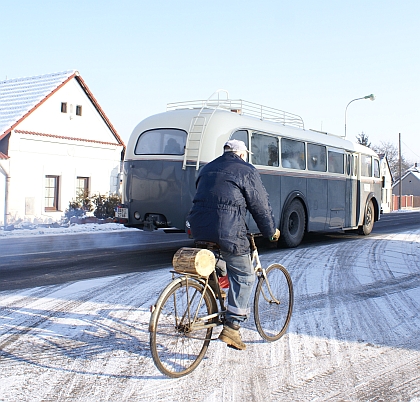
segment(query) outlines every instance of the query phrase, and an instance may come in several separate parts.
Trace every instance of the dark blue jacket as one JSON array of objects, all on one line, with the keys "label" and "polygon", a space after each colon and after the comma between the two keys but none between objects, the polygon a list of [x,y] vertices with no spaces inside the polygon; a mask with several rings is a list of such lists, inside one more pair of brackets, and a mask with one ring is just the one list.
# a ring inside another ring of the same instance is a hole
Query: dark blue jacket
[{"label": "dark blue jacket", "polygon": [[227,251],[239,255],[249,252],[249,243],[246,236],[247,232],[245,219],[246,211],[250,212],[263,236],[270,237],[275,233],[276,227],[267,192],[262,183],[260,175],[254,166],[244,161],[233,152],[227,152],[204,166],[199,174],[196,184],[197,190],[193,201],[193,205],[188,217],[192,234],[195,240],[204,240],[218,243],[222,251]]}]

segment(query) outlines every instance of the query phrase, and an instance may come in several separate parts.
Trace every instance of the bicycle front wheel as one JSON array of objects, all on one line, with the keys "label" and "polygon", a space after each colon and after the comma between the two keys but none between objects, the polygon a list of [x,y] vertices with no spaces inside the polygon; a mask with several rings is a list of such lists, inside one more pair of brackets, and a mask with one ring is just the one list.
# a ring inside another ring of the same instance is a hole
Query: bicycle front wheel
[{"label": "bicycle front wheel", "polygon": [[291,318],[293,306],[293,289],[291,277],[285,267],[279,264],[272,264],[266,270],[266,279],[263,274],[259,278],[255,293],[254,302],[254,318],[257,329],[262,338],[268,341],[276,341],[285,333],[289,324]]},{"label": "bicycle front wheel", "polygon": [[166,289],[159,299],[150,320],[150,347],[155,365],[163,374],[174,378],[181,377],[190,373],[197,367],[205,355],[212,335],[212,327],[208,326],[212,319],[205,318],[217,310],[216,304],[211,294],[204,290],[204,286],[193,280],[187,280],[185,278],[175,282]]}]

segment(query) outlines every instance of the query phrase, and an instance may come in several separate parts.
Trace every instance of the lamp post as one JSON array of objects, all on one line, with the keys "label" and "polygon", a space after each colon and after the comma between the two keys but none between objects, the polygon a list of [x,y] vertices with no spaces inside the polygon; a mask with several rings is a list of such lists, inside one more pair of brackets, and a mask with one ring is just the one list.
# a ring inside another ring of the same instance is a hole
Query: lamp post
[{"label": "lamp post", "polygon": [[349,102],[346,107],[345,112],[345,134],[344,138],[346,138],[346,123],[347,109],[349,105],[353,102],[358,100],[369,99],[372,101],[376,100],[375,99],[375,96],[372,94],[359,98],[354,99]]}]

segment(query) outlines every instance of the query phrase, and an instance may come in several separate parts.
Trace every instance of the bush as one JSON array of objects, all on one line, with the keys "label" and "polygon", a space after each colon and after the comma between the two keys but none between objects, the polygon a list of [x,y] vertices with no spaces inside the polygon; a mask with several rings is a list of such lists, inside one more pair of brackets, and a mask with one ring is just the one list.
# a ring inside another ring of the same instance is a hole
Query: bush
[{"label": "bush", "polygon": [[82,192],[77,195],[76,200],[69,201],[69,207],[65,211],[65,218],[69,221],[73,217],[84,217],[87,212],[93,211],[94,216],[100,219],[113,218],[115,213],[114,212],[115,207],[121,202],[121,198],[117,194],[103,195],[99,194],[90,196],[86,192]]},{"label": "bush", "polygon": [[89,196],[87,191],[82,191],[77,194],[76,199],[69,202],[69,206],[65,211],[65,218],[68,220],[73,217],[80,217],[85,216],[87,212],[91,212],[93,209],[93,205],[92,201]]},{"label": "bush", "polygon": [[95,206],[94,216],[100,219],[110,218],[114,217],[115,213],[114,211],[117,205],[121,203],[121,198],[117,194],[103,195],[99,194],[93,196],[92,199]]}]

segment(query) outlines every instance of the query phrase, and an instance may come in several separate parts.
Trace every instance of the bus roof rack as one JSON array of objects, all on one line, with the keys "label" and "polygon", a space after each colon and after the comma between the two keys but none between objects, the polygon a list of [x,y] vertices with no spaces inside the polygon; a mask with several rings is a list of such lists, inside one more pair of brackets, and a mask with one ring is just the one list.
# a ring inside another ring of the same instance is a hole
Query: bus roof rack
[{"label": "bus roof rack", "polygon": [[[277,109],[265,106],[240,99],[229,99],[228,96],[227,91],[220,90],[213,93],[218,95],[217,98],[210,98],[206,100],[199,100],[169,103],[167,105],[167,111],[179,109],[202,109],[206,108],[213,109],[221,109],[247,116],[257,117],[261,120],[266,120],[286,125],[294,126],[299,128],[304,129],[304,123],[301,116]],[[219,92],[226,92],[227,96],[225,99],[220,99]]]}]

